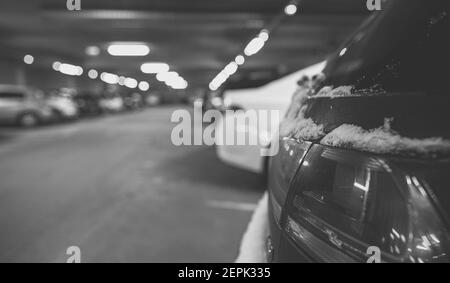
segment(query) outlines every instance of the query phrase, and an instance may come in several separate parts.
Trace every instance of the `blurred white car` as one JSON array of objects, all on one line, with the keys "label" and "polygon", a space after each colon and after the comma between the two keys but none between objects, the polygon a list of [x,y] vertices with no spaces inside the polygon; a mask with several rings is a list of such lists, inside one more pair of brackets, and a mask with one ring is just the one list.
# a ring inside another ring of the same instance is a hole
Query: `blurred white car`
[{"label": "blurred white car", "polygon": [[0,124],[16,124],[25,127],[32,127],[42,123],[48,122],[51,118],[52,115],[51,108],[46,104],[43,92],[35,89],[27,88],[18,86],[0,85]]},{"label": "blurred white car", "polygon": [[[304,76],[312,77],[322,72],[327,62],[322,62],[301,70],[279,79],[261,87],[250,89],[224,91],[223,103],[225,108],[234,110],[238,109],[247,110],[278,110],[279,115],[278,119],[271,119],[270,129],[274,129],[278,128],[278,122],[282,120],[291,102],[292,97],[297,87],[297,82]],[[272,138],[273,132],[268,133],[263,131],[258,131],[258,126],[257,121],[250,121],[245,122],[244,119],[237,119],[238,114],[225,115],[224,119],[217,122],[216,129],[216,151],[219,159],[228,164],[239,168],[259,173],[263,173],[265,164],[265,157],[261,155],[262,145],[221,145],[224,139],[223,135],[234,135],[234,137],[243,134],[247,136],[250,141],[253,137],[260,141],[265,140],[269,143]],[[224,127],[232,123],[239,123],[234,127]],[[242,122],[246,124],[238,125]],[[234,131],[232,134],[228,131]]]},{"label": "blurred white car", "polygon": [[162,102],[160,95],[156,94],[150,94],[146,96],[145,101],[146,105],[151,106],[156,106],[161,104]]},{"label": "blurred white car", "polygon": [[47,97],[46,101],[48,106],[52,109],[53,114],[55,118],[63,120],[68,119],[75,119],[78,115],[78,108],[76,103],[69,97],[60,93],[56,94],[51,94],[51,95]]},{"label": "blurred white car", "polygon": [[118,96],[106,96],[101,98],[99,102],[100,107],[105,111],[114,113],[115,112],[119,112],[123,110],[125,105],[124,106],[124,102],[123,98],[117,95]]}]

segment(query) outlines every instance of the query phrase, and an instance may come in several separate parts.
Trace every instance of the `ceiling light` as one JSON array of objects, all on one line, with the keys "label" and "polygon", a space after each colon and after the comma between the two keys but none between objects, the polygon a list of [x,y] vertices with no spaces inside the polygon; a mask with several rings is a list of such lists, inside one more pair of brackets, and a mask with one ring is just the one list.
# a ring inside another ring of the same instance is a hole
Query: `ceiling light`
[{"label": "ceiling light", "polygon": [[177,79],[179,76],[180,75],[176,72],[164,72],[162,73],[158,73],[156,77],[158,81],[162,81],[167,82],[171,80]]},{"label": "ceiling light", "polygon": [[58,71],[60,70],[61,62],[56,61],[56,63],[55,61],[52,65],[53,70]]},{"label": "ceiling light", "polygon": [[269,33],[268,31],[264,29],[264,30],[261,31],[258,36],[260,38],[265,42],[269,39]]},{"label": "ceiling light", "polygon": [[96,70],[92,69],[90,70],[89,70],[88,74],[89,78],[94,79],[96,79],[98,76],[98,72]]},{"label": "ceiling light", "polygon": [[124,85],[129,88],[133,89],[137,87],[138,85],[138,84],[137,80],[136,80],[132,78],[126,78],[124,82]]},{"label": "ceiling light", "polygon": [[246,47],[244,51],[245,55],[250,56],[251,56],[259,52],[263,47],[265,43],[264,40],[259,37],[255,38],[246,46]]},{"label": "ceiling light", "polygon": [[179,75],[177,72],[166,72],[165,75],[166,80],[175,80],[181,77]]},{"label": "ceiling light", "polygon": [[229,75],[223,71],[222,71],[213,79],[209,85],[210,90],[217,90],[229,77]]},{"label": "ceiling light", "polygon": [[221,85],[220,83],[215,80],[213,80],[209,85],[210,90],[213,90],[214,91],[218,89]]},{"label": "ceiling light", "polygon": [[170,84],[170,86],[174,89],[186,89],[188,87],[188,83],[183,79],[176,81]]},{"label": "ceiling light", "polygon": [[239,65],[243,65],[245,62],[245,57],[241,55],[239,55],[235,58],[235,62]]},{"label": "ceiling light", "polygon": [[217,90],[218,88],[219,87],[215,84],[213,83],[215,82],[211,82],[209,85],[210,90],[213,91]]},{"label": "ceiling light", "polygon": [[230,76],[236,73],[236,72],[238,68],[238,67],[237,63],[233,62],[229,63],[224,69],[224,72],[229,76]]},{"label": "ceiling light", "polygon": [[141,81],[139,84],[139,89],[142,91],[148,91],[150,87],[149,83],[145,81]]},{"label": "ceiling light", "polygon": [[109,73],[103,72],[100,77],[102,81],[108,84],[117,84],[119,81],[119,77],[117,75]]},{"label": "ceiling light", "polygon": [[181,85],[183,86],[176,85],[174,86],[170,86],[174,89],[179,90],[183,90],[187,88],[187,86]]},{"label": "ceiling light", "polygon": [[81,76],[83,73],[83,69],[82,67],[70,64],[69,64],[64,63],[59,66],[59,72],[60,72],[67,75],[74,76]]},{"label": "ceiling light", "polygon": [[178,74],[179,73],[173,72],[168,72],[170,73],[165,73],[164,77],[164,81],[166,85],[171,87],[174,89],[186,89],[188,85],[187,81]]},{"label": "ceiling light", "polygon": [[222,83],[226,81],[229,77],[229,75],[225,72],[223,71],[219,73],[217,77],[218,81]]},{"label": "ceiling light", "polygon": [[98,56],[100,53],[100,48],[96,46],[88,46],[87,48],[86,46],[85,53],[89,56]]},{"label": "ceiling light", "polygon": [[170,70],[169,65],[164,63],[145,63],[141,65],[141,70],[143,73],[150,74],[155,74],[167,72]]},{"label": "ceiling light", "polygon": [[113,56],[145,56],[149,54],[150,50],[148,46],[144,44],[113,44],[108,47],[108,53]]},{"label": "ceiling light", "polygon": [[165,73],[159,73],[156,75],[156,79],[161,82],[163,82],[164,81]]},{"label": "ceiling light", "polygon": [[34,57],[31,55],[25,55],[23,59],[23,60],[25,63],[30,65],[34,63]]},{"label": "ceiling light", "polygon": [[297,5],[293,4],[290,4],[286,6],[284,11],[286,15],[287,15],[291,16],[296,14],[297,10]]}]

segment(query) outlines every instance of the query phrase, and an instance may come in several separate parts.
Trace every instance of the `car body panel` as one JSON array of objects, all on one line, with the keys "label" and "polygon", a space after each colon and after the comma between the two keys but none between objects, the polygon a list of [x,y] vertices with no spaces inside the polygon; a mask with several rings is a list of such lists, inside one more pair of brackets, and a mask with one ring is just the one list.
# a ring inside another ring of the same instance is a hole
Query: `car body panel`
[{"label": "car body panel", "polygon": [[100,96],[94,93],[88,92],[81,92],[83,93],[76,94],[73,99],[77,106],[79,114],[82,115],[98,115],[102,113],[103,111],[99,104]]},{"label": "car body panel", "polygon": [[[320,140],[312,140],[313,144],[302,162],[293,166],[281,150],[270,162],[269,181],[269,217],[273,257],[271,262],[365,262],[371,259],[370,248],[379,248],[381,255],[380,262],[447,262],[450,243],[448,212],[449,195],[446,191],[446,172],[450,165],[447,155],[438,153],[425,158],[417,153],[409,157],[397,152],[379,154],[366,149],[359,149],[345,143],[336,148],[320,144]],[[442,141],[450,137],[449,112],[450,101],[445,78],[448,74],[448,42],[439,44],[448,34],[449,23],[448,10],[449,3],[445,1],[402,0],[389,2],[381,13],[375,13],[328,61],[324,76],[311,93],[318,93],[325,87],[353,86],[352,94],[311,96],[305,99],[303,117],[322,127],[325,135],[342,125],[355,125],[369,132],[373,129],[381,129],[398,137],[405,137],[416,142],[421,139],[436,138]],[[281,216],[275,217],[277,213],[274,204],[276,193],[281,190],[288,192],[281,204]],[[287,176],[288,180],[283,183],[273,181],[283,175],[280,171],[283,164],[288,164],[288,170],[297,172]],[[433,183],[428,182],[428,174],[434,175]],[[297,136],[297,144],[306,142]],[[281,141],[280,150],[285,145]]]},{"label": "car body panel", "polygon": [[123,110],[124,108],[124,102],[122,98],[118,96],[117,97],[113,97],[101,98],[99,102],[100,107],[105,111],[108,112],[119,112]]},{"label": "car body panel", "polygon": [[78,115],[78,110],[77,106],[73,100],[69,98],[58,96],[53,96],[47,99],[47,104],[63,118],[66,119],[72,119],[77,117]]},{"label": "car body panel", "polygon": [[[35,90],[28,89],[23,87],[15,86],[0,86],[0,123],[11,124],[16,123],[19,117],[24,114],[29,113],[33,114],[42,122],[46,122],[50,120],[52,115],[51,110],[47,105],[44,98]],[[3,93],[16,93],[23,97],[20,98],[2,98],[1,95]]]}]

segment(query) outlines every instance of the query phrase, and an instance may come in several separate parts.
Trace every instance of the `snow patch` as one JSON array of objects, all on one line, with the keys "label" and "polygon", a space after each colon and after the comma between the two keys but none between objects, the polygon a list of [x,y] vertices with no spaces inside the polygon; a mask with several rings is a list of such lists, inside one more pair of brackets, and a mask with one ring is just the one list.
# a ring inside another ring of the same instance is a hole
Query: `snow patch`
[{"label": "snow patch", "polygon": [[294,137],[298,139],[309,140],[317,140],[324,136],[325,136],[323,125],[318,125],[310,118],[306,119],[305,116],[306,107],[304,105],[306,101],[312,94],[312,88],[306,83],[302,86],[301,86],[298,91],[294,94],[292,103],[284,119],[280,125],[280,135]]},{"label": "snow patch", "polygon": [[370,152],[378,154],[399,154],[411,156],[435,157],[438,155],[448,155],[450,152],[450,140],[446,140],[440,137],[434,137],[423,139],[419,139],[403,137],[394,131],[390,129],[390,124],[388,119],[384,126],[374,129],[366,130],[358,126],[346,124],[342,125],[331,132],[322,139],[321,144],[329,146],[353,149]]},{"label": "snow patch", "polygon": [[268,211],[268,193],[266,192],[261,199],[258,204],[256,209],[253,214],[250,222],[244,235],[241,243],[239,255],[235,262],[238,263],[266,263],[266,254],[265,252],[266,240],[269,234]]},{"label": "snow patch", "polygon": [[325,136],[324,129],[323,125],[318,125],[310,118],[306,119],[302,117],[301,118],[295,119],[293,122],[293,130],[291,134],[289,135],[297,139],[305,140],[310,141],[318,140],[324,136]]},{"label": "snow patch", "polygon": [[291,137],[303,140],[313,141],[317,141],[321,140],[321,144],[336,147],[346,148],[375,153],[380,154],[397,154],[411,156],[420,156],[429,158],[433,158],[444,155],[450,155],[450,141],[440,137],[433,137],[422,139],[404,137],[391,129],[391,125],[392,119],[385,119],[384,125],[375,129],[367,130],[355,125],[345,124],[340,126],[328,134],[324,133],[324,126],[316,124],[311,118],[305,118],[306,107],[305,103],[309,98],[324,97],[336,98],[357,95],[377,95],[386,94],[381,86],[377,85],[369,89],[354,92],[354,86],[342,86],[335,88],[328,86],[323,88],[315,95],[312,87],[311,80],[304,79],[299,88],[293,97],[292,103],[283,121],[280,126],[280,136]]},{"label": "snow patch", "polygon": [[319,90],[312,98],[319,98],[324,97],[333,99],[336,98],[345,97],[366,96],[364,97],[372,96],[385,95],[389,95],[383,88],[381,85],[375,85],[371,87],[364,89],[357,89],[353,86],[342,86],[335,88],[331,86],[326,86]]},{"label": "snow patch", "polygon": [[333,89],[331,86],[325,86],[313,97],[326,97],[333,98],[351,96],[352,94],[353,86],[341,86]]}]

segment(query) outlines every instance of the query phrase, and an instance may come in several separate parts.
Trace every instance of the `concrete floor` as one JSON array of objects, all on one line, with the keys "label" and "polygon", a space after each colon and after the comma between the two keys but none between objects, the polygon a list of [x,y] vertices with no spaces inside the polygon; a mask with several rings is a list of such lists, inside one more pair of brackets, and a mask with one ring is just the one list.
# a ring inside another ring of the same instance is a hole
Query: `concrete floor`
[{"label": "concrete floor", "polygon": [[170,116],[175,107],[152,108],[141,112],[116,115],[29,130],[0,129],[0,262],[66,262],[66,249],[70,246],[80,246],[82,262],[232,262],[237,255],[241,237],[251,216],[251,209],[263,193],[263,185],[258,176],[224,165],[218,160],[213,147],[176,147],[170,143],[170,134],[173,126],[170,122]]}]

